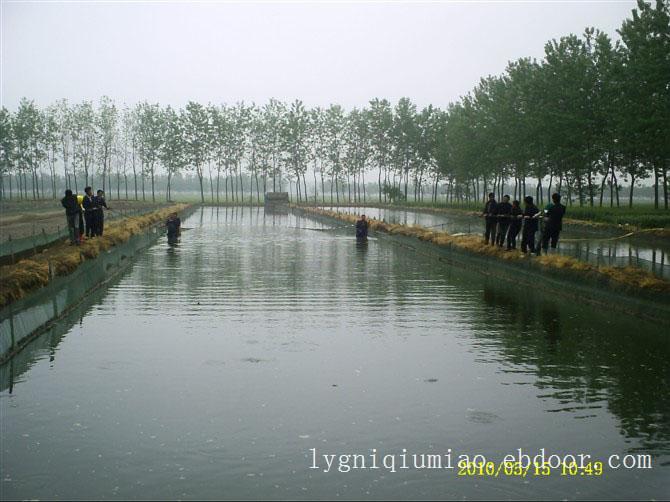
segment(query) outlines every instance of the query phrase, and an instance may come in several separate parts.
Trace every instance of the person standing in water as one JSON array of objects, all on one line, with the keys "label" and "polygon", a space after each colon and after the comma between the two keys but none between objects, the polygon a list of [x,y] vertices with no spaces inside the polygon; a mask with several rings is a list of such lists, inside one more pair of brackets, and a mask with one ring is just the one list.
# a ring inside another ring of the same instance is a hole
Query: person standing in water
[{"label": "person standing in water", "polygon": [[179,217],[177,213],[171,213],[166,222],[167,234],[168,243],[175,243],[180,236],[181,228],[181,222]]},{"label": "person standing in water", "polygon": [[355,223],[356,231],[356,237],[357,241],[366,241],[368,236],[368,231],[369,223],[367,219],[365,214],[362,214],[359,220]]}]

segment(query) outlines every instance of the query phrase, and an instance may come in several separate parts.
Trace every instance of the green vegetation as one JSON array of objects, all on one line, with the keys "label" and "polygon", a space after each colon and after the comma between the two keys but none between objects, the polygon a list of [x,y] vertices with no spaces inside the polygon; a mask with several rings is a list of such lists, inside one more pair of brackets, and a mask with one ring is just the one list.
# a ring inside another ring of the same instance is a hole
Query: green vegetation
[{"label": "green vegetation", "polygon": [[[670,167],[670,0],[657,0],[653,6],[640,0],[618,31],[622,40],[614,42],[608,34],[588,27],[581,37],[572,34],[547,42],[542,60],[523,58],[510,62],[502,75],[484,77],[472,91],[443,110],[430,105],[420,109],[406,97],[393,105],[386,99],[372,99],[366,107],[346,111],[336,103],[326,108],[306,109],[302,102],[282,103],[274,99],[263,105],[203,105],[192,101],[179,110],[145,102],[119,110],[109,98],[103,97],[96,109],[90,101],[70,106],[64,99],[41,111],[32,101],[23,98],[16,112],[0,110],[0,196],[43,199],[48,191],[55,198],[58,180],[77,191],[94,183],[112,195],[155,200],[159,190],[172,198],[172,181],[186,172],[196,177],[201,202],[231,200],[240,204],[269,190],[294,192],[297,203],[329,197],[337,203],[387,202],[412,199],[424,203],[470,203],[483,200],[487,191],[508,192],[516,198],[531,192],[542,205],[551,191],[562,191],[569,206],[602,206],[605,195],[618,206],[627,204],[619,195],[624,183],[628,186],[628,207],[633,205],[635,187],[649,178],[654,186],[654,207],[668,209],[668,171]],[[639,215],[638,224],[651,225],[653,217]],[[158,177],[166,182],[164,189],[156,187]]]}]

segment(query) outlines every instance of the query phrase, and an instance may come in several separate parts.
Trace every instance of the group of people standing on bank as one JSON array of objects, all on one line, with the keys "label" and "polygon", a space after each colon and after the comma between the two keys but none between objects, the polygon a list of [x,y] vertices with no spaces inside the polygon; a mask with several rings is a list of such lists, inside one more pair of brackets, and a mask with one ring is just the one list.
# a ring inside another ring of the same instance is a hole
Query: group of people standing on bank
[{"label": "group of people standing on bank", "polygon": [[[510,197],[505,195],[502,202],[496,202],[494,193],[490,193],[482,214],[485,218],[485,227],[484,238],[486,243],[502,247],[506,245],[508,251],[516,249],[517,238],[521,233],[521,251],[525,253],[529,252],[539,254],[542,249],[547,254],[549,247],[556,249],[560,233],[562,229],[562,220],[566,210],[565,206],[560,203],[562,197],[557,193],[552,194],[552,202],[541,212],[535,204],[532,196],[525,196],[524,201],[524,208],[522,209],[518,200],[510,202]],[[540,245],[536,247],[535,236],[540,228],[540,221],[543,225],[542,228]]]},{"label": "group of people standing on bank", "polygon": [[104,211],[108,209],[105,199],[105,195],[103,190],[97,190],[96,195],[93,195],[91,187],[86,187],[84,191],[84,195],[76,195],[69,189],[65,190],[65,195],[61,200],[61,204],[65,208],[68,231],[71,245],[77,245],[81,243],[84,238],[91,238],[103,235],[104,227]]}]

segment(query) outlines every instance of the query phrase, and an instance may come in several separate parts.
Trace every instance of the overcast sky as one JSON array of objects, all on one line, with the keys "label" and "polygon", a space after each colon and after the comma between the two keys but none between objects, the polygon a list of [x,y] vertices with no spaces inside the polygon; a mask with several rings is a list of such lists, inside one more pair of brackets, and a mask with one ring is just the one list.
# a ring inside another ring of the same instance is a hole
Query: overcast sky
[{"label": "overcast sky", "polygon": [[64,97],[72,101],[98,98],[103,95],[131,104],[144,100],[181,106],[189,100],[218,103],[241,101],[263,103],[272,96],[283,100],[301,99],[308,105],[343,104],[346,108],[364,105],[374,96],[396,100],[406,95],[421,106],[431,103],[442,107],[472,89],[481,76],[501,73],[509,60],[527,56],[541,58],[545,41],[594,26],[616,37],[616,30],[635,5],[635,1],[597,2],[582,1],[562,2],[227,2],[14,2],[2,0],[2,104],[13,110],[23,95],[43,106]]}]

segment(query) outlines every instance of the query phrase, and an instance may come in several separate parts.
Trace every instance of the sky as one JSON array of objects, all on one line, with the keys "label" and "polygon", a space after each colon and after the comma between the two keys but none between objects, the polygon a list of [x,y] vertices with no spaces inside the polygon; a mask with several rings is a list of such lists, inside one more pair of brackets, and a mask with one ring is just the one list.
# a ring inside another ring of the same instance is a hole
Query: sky
[{"label": "sky", "polygon": [[471,90],[483,76],[501,74],[509,61],[524,57],[542,58],[546,41],[572,33],[581,34],[586,26],[594,26],[617,38],[616,31],[635,6],[635,1],[517,1],[513,2],[381,1],[147,2],[123,1],[1,1],[1,104],[14,111],[23,96],[43,107],[63,97],[73,102],[110,96],[118,103],[133,104],[144,100],[181,107],[191,100],[203,103],[265,102],[272,97],[286,101],[301,99],[308,107],[338,103],[347,108],[364,105],[375,96],[395,101],[406,95],[421,107],[430,104],[443,108]]}]

